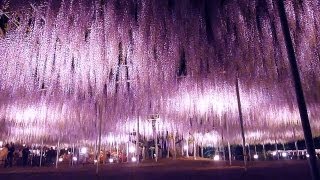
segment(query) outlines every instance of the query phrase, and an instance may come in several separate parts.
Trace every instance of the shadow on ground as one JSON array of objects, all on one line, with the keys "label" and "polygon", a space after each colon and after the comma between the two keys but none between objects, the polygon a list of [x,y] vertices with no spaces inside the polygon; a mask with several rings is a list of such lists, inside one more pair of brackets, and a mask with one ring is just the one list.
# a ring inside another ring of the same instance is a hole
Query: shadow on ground
[{"label": "shadow on ground", "polygon": [[202,179],[207,179],[236,180],[240,179],[255,180],[261,180],[265,179],[272,180],[300,180],[298,179],[305,180],[311,179],[307,161],[303,160],[299,161],[295,160],[269,161],[263,161],[249,162],[247,171],[244,170],[242,162],[235,161],[232,166],[229,166],[228,162],[215,162],[211,160],[198,160],[184,159],[172,160],[161,160],[157,163],[151,161],[135,164],[130,163],[101,165],[98,174],[96,174],[96,167],[93,165],[87,165],[85,166],[79,165],[71,167],[67,166],[60,166],[57,170],[53,167],[19,168],[0,168],[0,178],[5,180],[9,179],[30,180],[44,179],[46,180],[69,179],[87,179],[91,180],[100,179],[118,179],[147,180],[151,180],[184,179],[193,179],[197,180]]}]

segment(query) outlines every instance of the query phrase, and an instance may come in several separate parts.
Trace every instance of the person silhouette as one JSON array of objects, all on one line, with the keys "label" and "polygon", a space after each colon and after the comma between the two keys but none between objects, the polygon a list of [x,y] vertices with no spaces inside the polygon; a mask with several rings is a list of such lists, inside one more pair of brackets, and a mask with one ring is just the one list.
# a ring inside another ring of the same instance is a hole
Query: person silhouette
[{"label": "person silhouette", "polygon": [[28,161],[28,159],[30,152],[28,147],[26,146],[25,146],[22,151],[23,166],[26,166]]},{"label": "person silhouette", "polygon": [[11,142],[9,147],[8,148],[7,162],[5,166],[6,167],[12,167],[13,163],[13,158],[15,149],[14,145],[15,144]]}]

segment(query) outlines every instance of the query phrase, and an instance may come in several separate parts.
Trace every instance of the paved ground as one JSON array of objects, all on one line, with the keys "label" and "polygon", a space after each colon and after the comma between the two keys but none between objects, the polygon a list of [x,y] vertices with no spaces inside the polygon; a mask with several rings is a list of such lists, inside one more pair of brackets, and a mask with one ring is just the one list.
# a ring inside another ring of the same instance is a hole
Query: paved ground
[{"label": "paved ground", "polygon": [[60,166],[57,170],[53,167],[31,168],[0,168],[0,179],[6,180],[9,179],[30,180],[43,179],[47,180],[56,179],[87,179],[91,180],[100,179],[122,179],[145,180],[156,180],[160,179],[164,180],[171,179],[193,179],[197,180],[202,179],[211,179],[236,180],[240,179],[259,180],[267,179],[270,180],[300,180],[298,179],[305,180],[311,179],[306,159],[298,161],[294,160],[270,161],[250,162],[246,172],[242,166],[242,162],[232,162],[234,163],[231,167],[225,162],[217,162],[205,160],[191,160],[182,159],[178,160],[161,160],[157,163],[151,162],[145,162],[138,164],[129,163],[101,165],[100,170],[98,174],[95,173],[95,166],[91,165],[82,166],[80,165],[72,167],[66,166]]}]

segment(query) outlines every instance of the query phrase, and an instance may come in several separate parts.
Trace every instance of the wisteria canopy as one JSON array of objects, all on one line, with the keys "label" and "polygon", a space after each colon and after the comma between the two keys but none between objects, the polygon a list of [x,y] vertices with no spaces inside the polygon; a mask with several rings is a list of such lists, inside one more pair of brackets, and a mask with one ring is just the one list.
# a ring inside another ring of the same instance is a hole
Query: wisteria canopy
[{"label": "wisteria canopy", "polygon": [[[63,142],[96,141],[99,130],[99,119],[101,119],[102,144],[114,140],[127,142],[129,134],[137,130],[137,119],[139,119],[139,132],[143,137],[152,138],[152,124],[148,119],[151,114],[158,114],[160,118],[157,125],[159,134],[174,134],[185,137],[192,136],[202,143],[213,143],[224,139],[236,144],[241,144],[241,136],[236,91],[237,76],[239,83],[245,136],[248,143],[284,142],[303,137],[299,114],[288,60],[276,0],[236,0],[232,1],[194,0],[98,0],[26,1],[1,1],[1,18],[8,21],[1,30],[0,51],[0,139],[18,140],[32,142],[56,142],[58,139]],[[320,38],[320,1],[299,1],[291,0],[285,2],[286,11],[296,54],[301,74],[312,130],[315,136],[320,136]]]}]

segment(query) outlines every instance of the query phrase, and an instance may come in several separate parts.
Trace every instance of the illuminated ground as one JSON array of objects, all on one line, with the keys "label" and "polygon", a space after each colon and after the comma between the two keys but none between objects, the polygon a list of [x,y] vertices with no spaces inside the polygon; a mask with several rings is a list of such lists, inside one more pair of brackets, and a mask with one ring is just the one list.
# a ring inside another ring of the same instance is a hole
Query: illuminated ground
[{"label": "illuminated ground", "polygon": [[177,161],[160,160],[157,164],[152,162],[145,162],[138,165],[132,164],[120,164],[102,165],[98,175],[95,174],[95,167],[91,165],[71,167],[60,167],[57,169],[51,167],[35,168],[22,168],[0,169],[0,179],[22,179],[26,180],[43,179],[95,179],[135,179],[139,180],[144,179],[160,179],[164,180],[169,179],[223,179],[229,180],[244,179],[256,180],[267,179],[275,180],[296,179],[311,179],[309,172],[307,161],[303,160],[299,161],[295,161],[291,160],[283,161],[251,162],[249,164],[248,170],[245,172],[241,166],[241,162],[234,162],[234,165],[230,167],[224,162],[216,162],[204,160],[175,160]]}]

